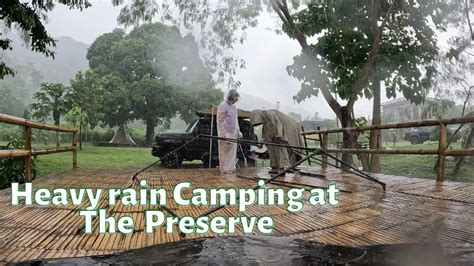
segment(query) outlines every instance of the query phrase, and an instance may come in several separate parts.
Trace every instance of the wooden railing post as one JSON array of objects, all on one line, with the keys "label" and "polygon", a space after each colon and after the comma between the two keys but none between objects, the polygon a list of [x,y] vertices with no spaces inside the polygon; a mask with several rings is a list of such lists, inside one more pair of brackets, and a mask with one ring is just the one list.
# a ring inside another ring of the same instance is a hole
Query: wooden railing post
[{"label": "wooden railing post", "polygon": [[25,128],[25,142],[24,149],[28,151],[29,153],[25,158],[25,182],[28,182],[32,180],[32,164],[31,145],[31,141],[32,131],[31,127],[27,126]]},{"label": "wooden railing post", "polygon": [[72,138],[73,154],[73,169],[76,169],[77,167],[77,132],[73,132]]},{"label": "wooden railing post", "polygon": [[439,137],[438,158],[438,162],[437,177],[437,181],[441,182],[444,181],[445,175],[445,152],[447,148],[447,129],[446,124],[442,123],[440,123],[439,128]]},{"label": "wooden railing post", "polygon": [[60,146],[59,132],[57,130],[56,132],[56,148],[59,148]]},{"label": "wooden railing post", "polygon": [[[306,135],[303,135],[304,142],[305,148],[308,148],[308,144],[307,140]],[[308,158],[308,165],[311,166],[311,158]],[[304,132],[304,126],[301,126],[301,132]],[[306,155],[309,155],[309,153],[310,152],[306,151]]]},{"label": "wooden railing post", "polygon": [[[329,134],[327,133],[323,133],[322,136],[322,149],[326,152],[328,152],[329,146]],[[322,168],[325,169],[327,168],[328,158],[329,157],[325,154],[323,154],[322,157]]]}]

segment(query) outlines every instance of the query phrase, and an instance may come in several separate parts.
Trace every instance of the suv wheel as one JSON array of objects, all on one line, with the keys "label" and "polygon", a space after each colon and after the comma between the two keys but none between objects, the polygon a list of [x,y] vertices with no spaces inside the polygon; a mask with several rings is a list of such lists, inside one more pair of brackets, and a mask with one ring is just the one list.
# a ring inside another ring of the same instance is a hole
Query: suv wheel
[{"label": "suv wheel", "polygon": [[421,144],[423,143],[420,137],[416,135],[414,135],[410,138],[410,142],[412,145]]},{"label": "suv wheel", "polygon": [[161,161],[162,166],[166,167],[167,168],[178,168],[181,166],[182,160],[177,153],[174,153],[165,158]]}]

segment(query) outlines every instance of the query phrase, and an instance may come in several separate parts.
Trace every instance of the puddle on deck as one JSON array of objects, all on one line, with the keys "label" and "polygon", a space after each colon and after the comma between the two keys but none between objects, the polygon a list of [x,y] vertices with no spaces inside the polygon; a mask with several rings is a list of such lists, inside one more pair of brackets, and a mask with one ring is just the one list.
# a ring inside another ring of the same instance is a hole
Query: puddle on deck
[{"label": "puddle on deck", "polygon": [[327,245],[284,237],[255,237],[224,237],[197,239],[153,246],[129,251],[114,255],[34,261],[25,262],[24,264],[40,265],[44,264],[57,265],[82,265],[86,264],[117,265],[169,264],[188,265],[243,265],[256,264],[299,265],[304,264],[319,265],[323,264],[340,265],[434,265],[446,265],[463,264],[469,261],[455,261],[443,255],[443,251],[440,246],[432,244],[394,245],[384,245],[355,248]]}]

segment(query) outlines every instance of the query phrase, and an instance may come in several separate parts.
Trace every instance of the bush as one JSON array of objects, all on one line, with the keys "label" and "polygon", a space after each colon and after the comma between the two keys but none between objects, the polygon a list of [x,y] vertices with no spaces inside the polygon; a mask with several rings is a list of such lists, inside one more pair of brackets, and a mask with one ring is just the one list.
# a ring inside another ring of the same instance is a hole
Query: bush
[{"label": "bush", "polygon": [[23,137],[23,133],[24,131],[22,127],[14,126],[0,126],[0,141],[8,141],[12,139],[12,138],[19,139]]},{"label": "bush", "polygon": [[[12,182],[18,182],[22,183],[26,180],[25,171],[25,164],[26,158],[7,158],[3,159],[0,159],[0,189],[4,188],[9,187]],[[0,147],[1,150],[18,149],[24,149],[24,141],[14,138],[13,138],[5,145]],[[36,161],[33,157],[32,160],[32,170],[33,180],[37,174]]]},{"label": "bush", "polygon": [[88,140],[93,143],[108,142],[112,139],[115,133],[114,130],[109,128],[110,129],[95,129],[88,132]]},{"label": "bush", "polygon": [[138,146],[146,146],[146,137],[145,130],[142,128],[128,128],[128,131],[131,137],[135,142],[137,145]]},{"label": "bush", "polygon": [[[430,129],[430,140],[435,141],[439,141],[439,127],[437,126],[435,126]],[[447,128],[447,139],[449,140],[452,136],[455,131],[456,130],[452,130],[449,128]],[[460,131],[454,137],[452,143],[454,143],[460,140],[462,136]]]}]

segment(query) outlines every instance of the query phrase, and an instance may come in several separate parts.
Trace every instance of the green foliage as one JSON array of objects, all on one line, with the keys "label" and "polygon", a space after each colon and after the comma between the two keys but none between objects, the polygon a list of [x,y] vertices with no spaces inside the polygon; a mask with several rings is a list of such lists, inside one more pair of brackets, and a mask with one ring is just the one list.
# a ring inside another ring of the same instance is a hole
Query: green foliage
[{"label": "green foliage", "polygon": [[42,83],[39,91],[34,94],[34,98],[35,102],[32,104],[30,106],[33,112],[32,117],[40,121],[45,121],[45,119],[51,115],[53,119],[55,125],[59,125],[61,116],[65,115],[68,110],[68,104],[66,95],[68,88],[63,85],[59,83]]},{"label": "green foliage", "polygon": [[194,111],[218,102],[222,99],[222,91],[214,89],[214,84],[209,72],[200,60],[197,45],[191,36],[182,37],[178,29],[158,23],[143,25],[132,30],[128,35],[121,30],[116,30],[98,37],[91,46],[87,55],[91,67],[102,79],[98,82],[103,89],[104,122],[110,126],[118,126],[134,119],[140,119],[146,122],[148,126],[153,127],[159,124],[169,123],[169,119],[179,113],[184,120],[190,121]]},{"label": "green foliage", "polygon": [[217,73],[218,82],[222,82],[227,81],[229,87],[237,86],[239,82],[233,79],[237,68],[242,68],[246,65],[244,61],[226,52],[226,50],[231,49],[236,42],[243,43],[246,37],[245,31],[251,27],[255,27],[258,23],[257,18],[269,1],[259,1],[237,0],[225,1],[221,4],[212,1],[202,0],[191,1],[185,0],[166,1],[160,4],[152,0],[136,0],[127,2],[122,0],[114,0],[115,4],[127,3],[122,9],[118,19],[119,23],[126,26],[136,26],[143,22],[151,22],[153,17],[159,16],[159,21],[164,21],[181,29],[186,29],[187,32],[193,32],[198,34],[200,38],[200,47],[203,52],[202,56],[207,68],[213,73]]},{"label": "green foliage", "polygon": [[131,137],[139,147],[145,146],[146,140],[145,130],[142,128],[128,128],[129,133]]},{"label": "green foliage", "polygon": [[119,126],[125,124],[129,121],[133,119],[133,108],[130,97],[130,92],[126,84],[118,75],[114,74],[109,74],[102,77],[103,94],[103,105],[102,103],[104,117],[102,122],[110,127]]},{"label": "green foliage", "polygon": [[84,125],[89,125],[83,121],[87,121],[88,117],[87,115],[81,107],[77,105],[76,105],[66,113],[66,121],[70,123],[75,127],[81,127]]},{"label": "green foliage", "polygon": [[[434,1],[426,0],[416,8],[403,2],[394,2],[382,1],[381,10],[383,24],[381,49],[376,62],[376,66],[372,73],[385,82],[387,97],[396,97],[396,92],[400,92],[408,99],[417,103],[423,101],[435,70],[432,63],[437,55],[436,41],[430,18],[436,19],[442,12],[433,12],[438,9],[444,8]],[[372,5],[370,0],[344,1],[311,1],[306,8],[294,14],[294,20],[307,37],[320,36],[315,44],[311,44],[311,49],[320,59],[320,67],[326,71],[328,78],[325,82],[330,85],[330,89],[335,92],[343,99],[349,99],[353,89],[353,84],[359,79],[373,44],[374,36],[371,21]],[[318,89],[313,79],[319,78],[308,65],[306,56],[300,55],[294,58],[294,63],[287,68],[289,74],[297,78],[303,82],[301,90],[295,98],[300,101],[318,93]],[[372,97],[372,93],[367,83],[361,96]],[[291,37],[295,37],[286,26],[283,30]]]},{"label": "green foliage", "polygon": [[[430,140],[434,141],[438,141],[439,139],[439,128],[438,126],[434,126],[429,129],[430,135]],[[455,131],[450,128],[447,128],[447,136],[448,140],[452,138]],[[462,135],[458,133],[452,140],[452,143],[454,143],[461,139]]]},{"label": "green foliage", "polygon": [[426,101],[426,103],[421,115],[423,119],[433,119],[433,117],[436,119],[440,119],[449,118],[445,115],[447,115],[451,109],[455,107],[455,102],[451,100],[447,99],[437,99],[433,100],[430,100]]},{"label": "green foliage", "polygon": [[178,99],[177,88],[175,84],[147,76],[144,76],[142,80],[134,82],[130,85],[130,90],[134,92],[131,96],[131,102],[134,107],[135,116],[143,120],[147,125],[151,125],[154,127],[159,124],[163,124],[168,121],[177,114],[179,104]]},{"label": "green foliage", "polygon": [[[12,182],[23,182],[26,180],[25,173],[25,158],[5,158],[0,160],[0,189],[7,187],[9,187]],[[11,138],[9,142],[5,145],[0,146],[0,150],[19,149],[24,149],[24,141],[15,138]],[[37,173],[36,160],[32,157],[32,173],[34,179]]]},{"label": "green foliage", "polygon": [[[474,48],[474,44],[459,37],[452,37],[449,42],[456,48],[452,48],[447,53],[440,56],[437,61],[437,66],[439,70],[432,90],[435,94],[435,100],[431,102],[427,108],[438,117],[446,118],[450,117],[459,117],[463,116],[469,111],[474,92],[474,63],[472,54],[465,50]],[[458,109],[455,103],[463,103]]]},{"label": "green foliage", "polygon": [[13,126],[11,125],[1,124],[0,127],[0,141],[9,141],[12,139],[19,139],[23,137],[23,132],[22,127]]},{"label": "green foliage", "polygon": [[100,142],[109,142],[113,137],[115,133],[113,129],[109,128],[107,129],[103,129],[97,128],[88,132],[88,141],[89,141],[96,144]]},{"label": "green foliage", "polygon": [[[92,71],[89,70],[84,73],[80,72],[77,73],[75,79],[71,81],[67,96],[67,102],[75,116],[84,119],[84,125],[87,125],[93,128],[102,120],[103,116],[102,104],[104,91],[101,82],[100,76]],[[74,125],[78,126],[79,122]]]}]

